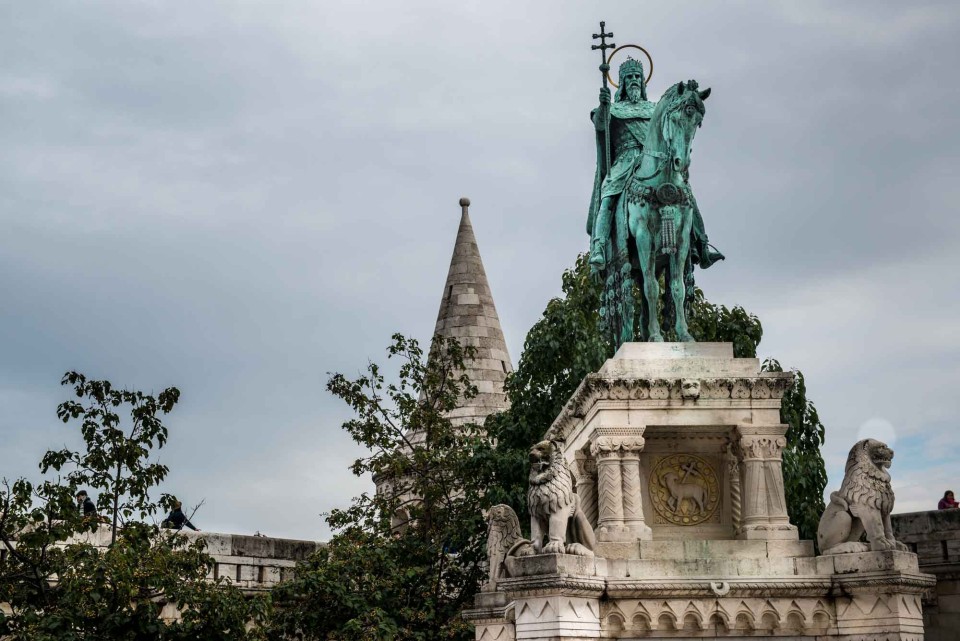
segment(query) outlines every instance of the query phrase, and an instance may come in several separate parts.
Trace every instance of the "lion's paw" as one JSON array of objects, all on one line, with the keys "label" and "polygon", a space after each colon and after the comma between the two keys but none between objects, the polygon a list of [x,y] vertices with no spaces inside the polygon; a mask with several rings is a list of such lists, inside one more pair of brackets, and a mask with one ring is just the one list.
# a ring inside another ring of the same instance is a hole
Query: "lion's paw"
[{"label": "lion's paw", "polygon": [[595,556],[593,551],[581,544],[577,543],[572,543],[567,545],[565,550],[566,554],[584,556],[591,557]]},{"label": "lion's paw", "polygon": [[884,536],[882,536],[870,542],[870,551],[884,551],[896,549],[895,542]]},{"label": "lion's paw", "polygon": [[866,543],[858,542],[845,542],[824,550],[820,554],[827,555],[837,554],[858,553],[867,552],[870,548]]},{"label": "lion's paw", "polygon": [[894,541],[895,546],[897,550],[907,552],[911,551],[910,550],[907,545],[898,541]]},{"label": "lion's paw", "polygon": [[561,541],[550,541],[543,547],[542,554],[564,554],[565,552],[564,543]]}]

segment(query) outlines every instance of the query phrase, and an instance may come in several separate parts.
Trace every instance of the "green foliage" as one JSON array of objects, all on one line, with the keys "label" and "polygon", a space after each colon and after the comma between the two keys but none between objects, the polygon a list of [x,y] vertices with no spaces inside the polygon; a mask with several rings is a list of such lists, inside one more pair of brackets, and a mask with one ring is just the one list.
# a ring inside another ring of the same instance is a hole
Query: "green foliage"
[{"label": "green foliage", "polygon": [[[510,410],[487,418],[486,427],[497,444],[496,451],[478,452],[477,461],[496,480],[491,490],[491,502],[511,504],[524,526],[528,521],[526,503],[528,449],[541,438],[586,375],[597,370],[613,351],[603,338],[599,323],[600,286],[591,280],[586,255],[579,255],[575,266],[563,274],[563,296],[549,301],[543,316],[528,333],[517,369],[506,381],[505,387],[511,402]],[[807,400],[803,375],[797,371],[797,384],[785,394],[781,420],[791,426],[787,434],[788,444],[784,451],[784,471],[787,500],[792,521],[806,538],[815,538],[817,520],[823,508],[822,494],[826,483],[825,469],[819,449],[824,437],[824,429],[812,404]],[[688,321],[690,331],[698,341],[732,342],[737,358],[755,357],[762,335],[762,326],[758,318],[739,306],[730,308],[710,303],[699,288],[695,293]]]},{"label": "green foliage", "polygon": [[350,406],[356,416],[343,424],[344,429],[370,453],[352,464],[354,474],[372,474],[381,491],[356,498],[348,509],[332,511],[326,520],[337,532],[327,546],[298,567],[295,580],[279,585],[273,595],[276,611],[269,631],[274,639],[471,639],[473,629],[460,618],[460,610],[472,601],[483,577],[485,527],[482,516],[489,479],[471,460],[474,450],[489,451],[489,438],[474,425],[453,425],[445,414],[478,393],[463,372],[463,361],[474,356],[474,348],[462,347],[454,340],[436,338],[426,359],[417,342],[395,334],[387,356],[400,359],[396,383],[388,383],[378,364],[370,363],[365,374],[353,379],[334,373],[326,387]]},{"label": "green foliage", "polygon": [[[58,406],[57,415],[64,423],[81,418],[80,430],[86,447],[85,452],[75,452],[68,449],[47,452],[41,462],[41,472],[70,470],[65,479],[69,486],[91,488],[99,491],[97,502],[99,512],[108,514],[111,527],[111,544],[116,539],[118,527],[133,518],[140,519],[153,514],[156,509],[149,496],[150,488],[160,483],[170,470],[165,466],[148,460],[150,450],[163,447],[168,437],[168,431],[157,414],[168,414],[178,401],[180,392],[177,388],[168,388],[155,397],[140,392],[114,389],[109,381],[87,380],[85,376],[76,372],[67,372],[60,384],[73,386],[76,397],[87,402],[66,401]],[[123,405],[130,405],[130,431],[122,424],[116,409]]]},{"label": "green foliage", "polygon": [[[58,471],[64,475],[35,484],[21,478],[11,484],[5,480],[0,491],[0,541],[6,553],[0,561],[0,601],[10,608],[0,615],[0,637],[13,640],[48,641],[229,639],[256,639],[259,633],[246,631],[247,624],[264,616],[267,602],[262,599],[247,600],[240,591],[221,580],[207,580],[213,561],[204,551],[205,544],[143,522],[161,507],[150,498],[150,490],[164,479],[168,468],[148,461],[151,451],[162,447],[169,433],[156,414],[171,412],[180,394],[174,387],[156,396],[114,389],[108,381],[88,381],[82,374],[66,373],[62,384],[73,386],[78,401],[67,401],[58,407],[58,416],[65,422],[79,418],[86,450],[77,452],[66,449],[46,452],[40,464],[42,472]],[[85,518],[72,498],[80,485],[99,490],[99,506],[109,514],[107,527],[97,519]],[[182,620],[166,623],[160,616],[165,603],[176,604],[183,614]],[[120,419],[120,409],[129,405],[128,425]]]},{"label": "green foliage", "polygon": [[730,309],[725,306],[713,304],[706,300],[703,291],[698,288],[695,292],[688,321],[690,332],[699,342],[732,342],[735,358],[756,358],[758,347],[762,337],[762,325],[757,317],[747,312],[743,307],[737,306]]},{"label": "green foliage", "polygon": [[506,379],[505,389],[511,402],[510,410],[487,418],[486,428],[496,442],[496,451],[478,453],[478,463],[483,463],[497,481],[491,489],[491,504],[506,503],[513,507],[524,524],[528,522],[526,503],[529,448],[539,440],[585,376],[599,368],[613,353],[612,347],[604,338],[599,328],[599,312],[601,288],[591,277],[586,254],[581,254],[573,268],[564,272],[562,279],[563,296],[549,301],[543,315],[528,332],[516,371]]},{"label": "green foliage", "polygon": [[[786,435],[787,444],[783,451],[783,471],[788,510],[791,522],[798,527],[800,539],[815,540],[820,517],[825,509],[823,494],[827,484],[827,476],[825,466],[820,450],[825,441],[825,428],[813,403],[807,398],[805,380],[803,373],[794,369],[795,383],[784,394],[781,407],[781,421],[789,425]],[[773,359],[766,359],[763,364],[763,371],[779,372],[783,370],[779,362]]]}]

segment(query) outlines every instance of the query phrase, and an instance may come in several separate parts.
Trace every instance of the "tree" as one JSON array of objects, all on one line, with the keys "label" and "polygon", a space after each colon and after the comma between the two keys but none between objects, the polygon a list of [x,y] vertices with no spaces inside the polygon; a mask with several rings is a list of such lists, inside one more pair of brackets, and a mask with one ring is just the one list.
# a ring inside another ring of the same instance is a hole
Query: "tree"
[{"label": "tree", "polygon": [[[0,615],[0,637],[38,641],[122,639],[252,639],[259,633],[247,631],[247,624],[263,616],[266,601],[245,599],[240,591],[221,580],[207,580],[213,564],[202,539],[192,540],[147,522],[159,509],[173,502],[168,495],[155,502],[150,493],[166,476],[168,468],[147,458],[166,443],[168,431],[157,414],[169,414],[180,396],[176,388],[168,388],[155,397],[135,391],[117,390],[107,381],[89,380],[80,373],[68,372],[61,383],[72,386],[76,399],[61,403],[56,414],[65,423],[79,419],[85,450],[49,450],[40,462],[41,471],[62,474],[35,484],[21,478],[0,488],[0,539],[5,553],[0,561],[0,601],[10,609]],[[84,517],[72,499],[81,486],[99,490],[98,503],[107,516],[107,528],[96,518]],[[182,616],[178,621],[162,621],[160,615],[165,604],[176,604]],[[123,407],[129,407],[129,422],[120,420]]]},{"label": "tree", "polygon": [[[825,507],[823,495],[827,482],[826,470],[820,450],[825,440],[825,428],[813,403],[806,396],[805,376],[798,370],[794,370],[795,382],[783,395],[781,409],[781,421],[789,425],[786,435],[787,445],[783,451],[783,472],[788,511],[791,523],[798,527],[801,539],[815,540],[819,521]],[[763,362],[763,371],[783,372],[779,361],[768,359]]]},{"label": "tree", "polygon": [[473,629],[460,618],[461,608],[470,603],[483,577],[485,529],[482,517],[489,477],[467,473],[473,451],[490,445],[488,436],[474,425],[454,425],[446,415],[464,400],[476,396],[476,389],[463,372],[463,362],[475,353],[452,339],[435,338],[426,359],[417,342],[396,334],[387,352],[390,359],[399,359],[397,382],[388,382],[379,365],[370,363],[365,374],[353,379],[334,373],[326,388],[349,405],[356,415],[342,427],[370,453],[352,464],[355,475],[371,474],[380,486],[380,492],[358,496],[349,508],[330,512],[326,520],[336,532],[327,546],[298,567],[295,578],[274,590],[275,615],[269,632],[275,639],[470,639]]},{"label": "tree", "polygon": [[[497,444],[496,451],[477,453],[477,463],[498,480],[491,489],[491,501],[511,504],[524,524],[528,521],[526,506],[527,452],[541,437],[586,375],[597,370],[613,353],[612,345],[606,342],[600,328],[599,305],[601,286],[591,279],[586,254],[581,254],[572,268],[563,273],[562,296],[549,301],[542,317],[529,331],[516,371],[506,381],[505,388],[511,403],[510,410],[487,418],[486,428]],[[796,384],[785,395],[781,414],[783,422],[789,424],[784,459],[786,495],[792,522],[797,525],[803,538],[815,539],[817,521],[824,507],[822,495],[826,484],[825,466],[818,450],[824,439],[824,429],[811,402],[806,399],[805,383],[801,373],[797,371]],[[758,318],[739,306],[731,308],[707,302],[702,290],[696,289],[688,321],[691,333],[699,341],[731,341],[736,357],[755,357],[762,335],[762,326]],[[768,361],[768,369],[777,361]],[[638,309],[634,317],[642,317]]]}]

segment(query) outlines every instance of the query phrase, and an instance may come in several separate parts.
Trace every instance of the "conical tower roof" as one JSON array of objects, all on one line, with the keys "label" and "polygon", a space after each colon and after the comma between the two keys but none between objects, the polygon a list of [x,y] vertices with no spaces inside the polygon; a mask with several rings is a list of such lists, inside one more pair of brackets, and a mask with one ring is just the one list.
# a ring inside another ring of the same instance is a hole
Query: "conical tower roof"
[{"label": "conical tower roof", "polygon": [[455,424],[475,423],[482,425],[487,416],[507,409],[509,404],[503,385],[506,376],[513,368],[468,212],[470,201],[466,198],[460,198],[461,219],[437,318],[434,335],[456,338],[461,344],[476,347],[476,358],[465,363],[467,375],[479,391],[474,399],[465,400],[461,406],[451,412],[450,417]]}]

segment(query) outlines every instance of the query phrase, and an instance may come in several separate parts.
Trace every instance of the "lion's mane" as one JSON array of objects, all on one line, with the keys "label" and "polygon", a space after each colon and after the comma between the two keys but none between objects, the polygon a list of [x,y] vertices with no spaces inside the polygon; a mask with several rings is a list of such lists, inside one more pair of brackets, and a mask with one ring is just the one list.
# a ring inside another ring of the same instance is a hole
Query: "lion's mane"
[{"label": "lion's mane", "polygon": [[575,501],[572,476],[559,449],[551,441],[544,441],[534,447],[549,449],[549,466],[544,470],[539,470],[537,465],[532,465],[529,477],[528,506],[531,516],[545,518],[572,505]]},{"label": "lion's mane", "polygon": [[849,454],[845,469],[845,474],[838,495],[850,505],[864,505],[876,509],[883,515],[891,514],[894,503],[894,494],[892,489],[890,475],[882,465],[878,465],[876,461],[890,461],[892,453],[886,445],[873,439],[864,439],[855,444]]}]

